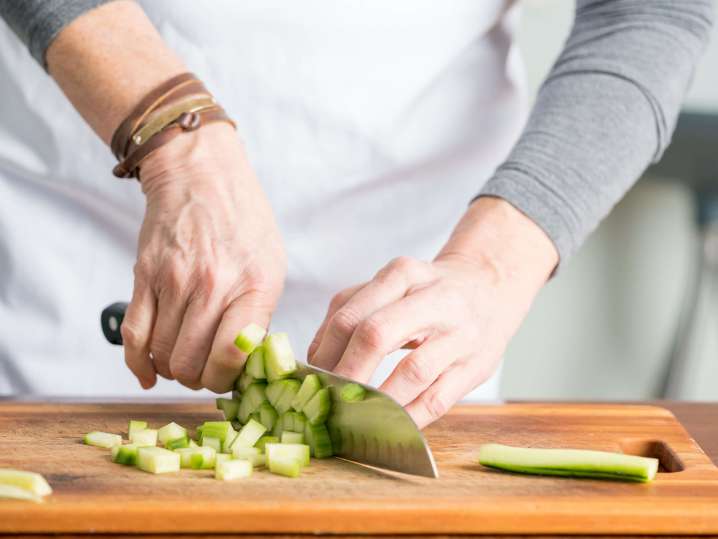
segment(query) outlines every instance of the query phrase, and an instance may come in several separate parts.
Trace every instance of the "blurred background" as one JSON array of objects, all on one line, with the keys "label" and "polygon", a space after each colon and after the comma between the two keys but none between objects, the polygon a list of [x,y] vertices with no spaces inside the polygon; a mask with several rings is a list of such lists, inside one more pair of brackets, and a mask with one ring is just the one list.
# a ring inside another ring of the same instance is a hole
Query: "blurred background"
[{"label": "blurred background", "polygon": [[[692,400],[715,400],[718,396],[718,213],[718,195],[711,195],[711,189],[718,194],[718,27],[698,69],[674,143],[664,162],[644,176],[552,283],[548,284],[507,352],[502,383],[502,397],[509,399],[644,399],[662,396]],[[572,23],[574,3],[564,0],[526,0],[518,40],[527,68],[530,89],[534,95],[558,53]]]}]

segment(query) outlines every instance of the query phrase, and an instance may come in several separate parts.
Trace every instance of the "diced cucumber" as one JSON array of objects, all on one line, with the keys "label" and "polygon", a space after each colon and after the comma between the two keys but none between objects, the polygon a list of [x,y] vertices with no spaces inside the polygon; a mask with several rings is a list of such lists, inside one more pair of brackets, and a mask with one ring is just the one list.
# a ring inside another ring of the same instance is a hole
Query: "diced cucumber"
[{"label": "diced cucumber", "polygon": [[86,434],[83,440],[85,444],[103,448],[111,448],[122,443],[122,438],[120,435],[97,431],[93,431]]},{"label": "diced cucumber", "polygon": [[227,435],[225,439],[222,443],[222,451],[225,453],[231,453],[231,448],[233,444],[237,438],[238,432],[233,429]]},{"label": "diced cucumber", "polygon": [[257,410],[263,402],[267,401],[265,391],[266,387],[265,383],[255,382],[247,388],[242,397],[239,407],[238,414],[238,420],[244,424],[247,423],[251,414]]},{"label": "diced cucumber", "polygon": [[282,427],[283,431],[288,431],[300,433],[304,432],[306,421],[306,417],[303,413],[299,412],[287,411],[282,416]]},{"label": "diced cucumber", "polygon": [[112,448],[111,455],[112,461],[119,464],[128,465],[135,465],[137,462],[137,458],[138,446],[134,444],[127,444],[123,445],[117,445]]},{"label": "diced cucumber", "polygon": [[266,431],[266,427],[262,424],[252,419],[250,419],[248,423],[241,429],[233,446],[234,447],[239,446],[250,447],[254,446]]},{"label": "diced cucumber", "polygon": [[266,393],[267,399],[277,411],[281,414],[289,410],[291,403],[300,388],[301,384],[298,380],[290,379],[282,379],[271,383],[267,386]]},{"label": "diced cucumber", "polygon": [[216,398],[216,406],[218,410],[222,410],[225,420],[230,421],[236,419],[239,407],[239,402],[233,399],[223,398]]},{"label": "diced cucumber", "polygon": [[209,447],[213,449],[218,453],[222,451],[222,440],[219,438],[207,436],[203,435],[202,440],[202,447]]},{"label": "diced cucumber", "polygon": [[274,428],[272,430],[271,435],[279,440],[283,431],[283,426],[282,421],[283,420],[279,419],[275,422]]},{"label": "diced cucumber", "polygon": [[255,382],[255,379],[245,370],[243,370],[236,382],[235,387],[240,393],[244,393],[251,384]]},{"label": "diced cucumber", "polygon": [[264,341],[265,374],[270,382],[284,378],[294,373],[297,368],[296,360],[286,333],[274,333],[267,336]]},{"label": "diced cucumber", "polygon": [[42,502],[42,497],[38,496],[27,490],[14,486],[0,484],[0,499],[11,499],[38,502]]},{"label": "diced cucumber", "polygon": [[233,456],[235,459],[246,460],[250,461],[254,467],[264,466],[266,462],[266,457],[262,453],[258,447],[251,447],[235,446],[233,449]]},{"label": "diced cucumber", "polygon": [[316,393],[308,403],[304,406],[303,411],[307,418],[308,424],[315,425],[320,424],[325,422],[331,410],[331,396],[328,388],[323,388]]},{"label": "diced cucumber", "polygon": [[249,354],[258,346],[260,345],[266,334],[266,329],[255,323],[251,323],[243,328],[236,337],[234,343],[242,352]]},{"label": "diced cucumber", "polygon": [[174,450],[180,457],[180,464],[182,468],[203,469],[210,469],[214,467],[214,465],[217,453],[212,447],[198,447],[194,448],[185,448]]},{"label": "diced cucumber", "polygon": [[187,436],[187,430],[183,427],[173,422],[172,422],[158,429],[158,440],[162,445],[166,445],[166,442],[170,440],[175,440]]},{"label": "diced cucumber", "polygon": [[281,444],[304,444],[304,434],[295,432],[287,431],[283,431],[281,438]]},{"label": "diced cucumber", "polygon": [[498,444],[486,444],[479,448],[479,463],[485,466],[519,473],[600,478],[645,482],[654,479],[659,464],[657,459],[609,452],[569,449],[547,449],[514,447]]},{"label": "diced cucumber", "polygon": [[262,380],[266,379],[264,364],[264,358],[263,347],[259,346],[251,353],[245,366],[245,370],[256,380]]},{"label": "diced cucumber", "polygon": [[317,374],[308,374],[304,379],[298,392],[291,403],[292,408],[297,412],[301,412],[303,408],[306,404],[322,387],[321,381]]},{"label": "diced cucumber", "polygon": [[234,457],[230,454],[224,453],[217,453],[215,456],[215,469],[219,463],[228,460],[230,460]]},{"label": "diced cucumber", "polygon": [[273,427],[278,418],[278,414],[269,402],[265,402],[260,405],[258,410],[260,418],[259,420],[267,429],[269,432]]},{"label": "diced cucumber", "polygon": [[[46,496],[52,493],[51,487],[42,475],[38,473],[13,469],[0,469],[0,486],[7,487],[5,495],[11,494],[12,489],[19,489],[28,493],[33,497],[39,497]],[[0,497],[4,497],[1,493]]]},{"label": "diced cucumber", "polygon": [[250,477],[252,474],[253,469],[251,461],[246,460],[227,460],[216,463],[215,478],[223,481],[233,480]]},{"label": "diced cucumber", "polygon": [[280,443],[280,438],[276,436],[270,435],[265,435],[260,438],[254,446],[262,452],[264,452],[265,444],[272,443]]},{"label": "diced cucumber", "polygon": [[160,447],[139,447],[137,457],[137,467],[144,471],[157,474],[180,471],[180,454]]},{"label": "diced cucumber", "polygon": [[166,448],[171,450],[190,447],[190,439],[186,435],[176,439],[169,440],[164,444]]},{"label": "diced cucumber", "polygon": [[197,430],[201,432],[202,438],[207,437],[219,438],[221,442],[224,441],[228,435],[233,431],[232,425],[230,421],[207,421]]},{"label": "diced cucumber", "polygon": [[128,427],[128,440],[132,436],[133,432],[140,430],[148,429],[148,422],[139,420],[130,420]]},{"label": "diced cucumber", "polygon": [[252,420],[259,422],[261,422],[261,417],[259,411],[260,410],[256,410],[250,414],[249,419]]},{"label": "diced cucumber", "polygon": [[310,462],[310,449],[308,445],[295,443],[273,443],[269,444],[265,444],[265,451],[269,464],[275,458],[282,457],[298,459],[302,466],[307,466]]},{"label": "diced cucumber", "polygon": [[340,397],[342,401],[347,402],[358,402],[364,399],[366,394],[366,390],[360,385],[356,383],[348,383],[342,387],[340,393]]},{"label": "diced cucumber", "polygon": [[190,438],[188,445],[188,447],[193,448],[199,447],[199,446],[195,440],[191,439]]},{"label": "diced cucumber", "polygon": [[277,456],[272,459],[267,458],[268,467],[270,472],[276,474],[294,478],[298,477],[301,473],[302,465],[299,459],[286,456]]},{"label": "diced cucumber", "polygon": [[157,445],[158,433],[157,429],[142,429],[144,430],[134,431],[133,433],[129,438],[130,442],[140,447],[155,446]]},{"label": "diced cucumber", "polygon": [[311,456],[321,459],[333,456],[333,449],[331,437],[325,424],[313,425],[307,423],[304,432],[305,442],[310,446]]}]

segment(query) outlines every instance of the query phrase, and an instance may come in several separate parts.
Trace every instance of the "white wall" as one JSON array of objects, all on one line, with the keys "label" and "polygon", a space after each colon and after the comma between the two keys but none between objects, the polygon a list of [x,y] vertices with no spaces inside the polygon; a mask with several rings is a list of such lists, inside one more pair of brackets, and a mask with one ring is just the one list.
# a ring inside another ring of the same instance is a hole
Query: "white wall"
[{"label": "white wall", "polygon": [[[697,239],[693,221],[692,193],[679,181],[658,181],[644,179],[630,192],[566,268],[542,292],[524,325],[508,349],[501,394],[507,398],[639,399],[653,397],[669,350],[681,305],[685,284],[693,271]],[[572,21],[573,3],[567,0],[525,0],[519,41],[526,63],[531,88],[535,91],[558,53]],[[718,302],[714,302],[701,318],[703,328],[683,398],[714,399],[718,396]],[[698,70],[686,105],[693,109],[718,111],[718,32],[716,28],[714,39]]]}]

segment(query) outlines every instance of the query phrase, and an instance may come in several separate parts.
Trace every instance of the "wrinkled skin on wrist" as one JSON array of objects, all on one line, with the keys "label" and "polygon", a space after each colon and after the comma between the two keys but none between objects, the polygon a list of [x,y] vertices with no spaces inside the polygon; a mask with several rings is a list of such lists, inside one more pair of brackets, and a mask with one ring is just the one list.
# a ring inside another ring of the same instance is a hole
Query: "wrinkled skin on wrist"
[{"label": "wrinkled skin on wrist", "polygon": [[247,358],[232,344],[237,332],[252,321],[267,327],[282,290],[286,272],[286,258],[279,232],[267,200],[247,161],[244,150],[231,127],[225,124],[211,124],[193,132],[180,135],[151,155],[142,165],[140,173],[143,191],[146,196],[146,211],[139,238],[133,297],[122,325],[126,363],[145,389],[154,386],[157,375],[176,380],[190,388],[205,387],[217,392],[229,390]]},{"label": "wrinkled skin on wrist", "polygon": [[441,253],[431,263],[403,256],[391,261],[368,282],[343,290],[335,296],[308,352],[310,363],[366,383],[385,356],[401,348],[413,349],[401,361],[380,388],[404,406],[419,426],[423,427],[445,414],[453,404],[489,378],[496,370],[509,340],[517,330],[538,291],[545,282],[558,261],[556,250],[546,235],[526,217],[507,203],[497,199],[482,198],[475,202],[459,224]]}]

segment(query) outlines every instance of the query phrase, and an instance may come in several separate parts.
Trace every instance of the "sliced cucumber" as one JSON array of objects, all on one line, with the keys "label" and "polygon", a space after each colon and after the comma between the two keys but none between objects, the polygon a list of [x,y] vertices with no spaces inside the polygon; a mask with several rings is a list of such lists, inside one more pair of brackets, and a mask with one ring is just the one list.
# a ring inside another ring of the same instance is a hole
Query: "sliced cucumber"
[{"label": "sliced cucumber", "polygon": [[187,430],[183,427],[176,423],[172,422],[158,429],[158,440],[162,445],[166,445],[169,440],[175,440],[187,436]]},{"label": "sliced cucumber", "polygon": [[258,409],[263,402],[266,402],[267,398],[265,393],[266,387],[265,383],[255,382],[250,385],[243,394],[241,402],[239,406],[238,415],[239,421],[244,424],[249,420],[250,415]]},{"label": "sliced cucumber", "polygon": [[259,420],[267,429],[269,431],[273,430],[274,425],[278,418],[278,414],[269,402],[265,402],[260,405],[258,411],[260,416]]},{"label": "sliced cucumber", "polygon": [[266,457],[262,453],[258,447],[252,447],[234,446],[232,455],[235,459],[246,460],[250,461],[254,467],[260,467],[265,465],[266,461]]},{"label": "sliced cucumber", "polygon": [[281,444],[304,444],[304,434],[295,432],[287,431],[283,431],[281,438]]},{"label": "sliced cucumber", "polygon": [[130,438],[135,431],[147,429],[148,427],[148,422],[139,420],[130,420],[128,427],[128,438]]},{"label": "sliced cucumber", "polygon": [[141,470],[156,474],[174,472],[180,470],[180,454],[160,447],[139,447],[137,457],[137,467]]},{"label": "sliced cucumber", "polygon": [[607,452],[570,449],[552,449],[522,448],[496,444],[486,444],[479,448],[479,464],[489,467],[521,473],[599,478],[644,482],[654,479],[658,466],[658,459]]},{"label": "sliced cucumber", "polygon": [[296,459],[298,459],[302,466],[307,466],[310,462],[310,449],[308,445],[295,443],[278,443],[265,444],[265,453],[267,456],[267,460],[270,464],[273,459],[278,457]]},{"label": "sliced cucumber", "polygon": [[206,421],[198,430],[201,434],[201,440],[205,437],[219,438],[223,442],[233,431],[232,425],[230,421]]},{"label": "sliced cucumber", "polygon": [[219,463],[229,460],[230,460],[234,457],[230,454],[224,453],[217,453],[215,456],[215,469]]},{"label": "sliced cucumber", "polygon": [[328,388],[323,388],[316,393],[308,403],[304,406],[303,411],[307,418],[309,424],[314,425],[320,424],[325,422],[331,410],[331,396]]},{"label": "sliced cucumber", "polygon": [[165,444],[165,448],[172,450],[180,448],[185,448],[190,447],[190,440],[187,435],[176,439],[168,440]]},{"label": "sliced cucumber", "polygon": [[255,380],[262,380],[266,379],[264,363],[264,358],[263,347],[259,346],[252,352],[246,362],[245,369]]},{"label": "sliced cucumber", "polygon": [[140,447],[155,446],[157,445],[158,435],[158,431],[154,429],[142,429],[144,430],[135,431],[131,434],[129,438],[130,442]]},{"label": "sliced cucumber", "polygon": [[333,456],[333,449],[331,437],[325,424],[313,425],[308,424],[307,422],[304,433],[305,441],[310,447],[311,456],[321,459]]},{"label": "sliced cucumber", "polygon": [[267,398],[274,408],[281,414],[289,410],[291,406],[291,402],[294,398],[302,384],[297,380],[291,379],[281,379],[268,384],[266,392]]},{"label": "sliced cucumber", "polygon": [[253,469],[251,461],[246,460],[225,460],[217,463],[215,470],[215,478],[223,481],[233,480],[250,477],[252,474]]},{"label": "sliced cucumber", "polygon": [[321,381],[317,374],[308,374],[304,379],[298,392],[291,403],[292,408],[297,412],[301,412],[303,408],[306,404],[322,387]]},{"label": "sliced cucumber", "polygon": [[[12,489],[18,489],[28,493],[31,497],[36,498],[46,496],[52,493],[51,487],[42,475],[38,473],[13,469],[0,469],[0,486],[6,488],[5,497],[11,497],[7,495],[12,493]],[[4,497],[1,493],[0,497]]]},{"label": "sliced cucumber", "polygon": [[122,438],[120,435],[97,431],[93,431],[86,434],[83,440],[85,444],[103,448],[111,448],[122,443]]},{"label": "sliced cucumber", "polygon": [[294,354],[290,344],[289,339],[286,333],[274,333],[267,336],[264,341],[265,374],[270,382],[284,378],[292,374],[297,370],[297,366]]},{"label": "sliced cucumber", "polygon": [[365,388],[360,385],[356,383],[348,383],[342,387],[340,393],[340,397],[342,401],[347,402],[357,402],[361,401],[365,398],[366,392]]},{"label": "sliced cucumber", "polygon": [[287,411],[282,416],[282,431],[289,431],[297,433],[303,433],[305,428],[306,422],[306,417],[303,413],[299,412]]},{"label": "sliced cucumber", "polygon": [[262,452],[264,452],[265,444],[272,443],[280,443],[280,438],[276,436],[270,435],[265,435],[260,438],[254,446]]},{"label": "sliced cucumber", "polygon": [[111,455],[112,461],[119,464],[128,465],[135,465],[137,461],[138,446],[134,444],[126,444],[124,445],[117,445],[112,448]]},{"label": "sliced cucumber", "polygon": [[298,477],[301,473],[302,465],[299,459],[286,456],[276,456],[272,459],[267,458],[268,467],[270,472],[276,474],[294,478]]},{"label": "sliced cucumber", "polygon": [[217,453],[221,452],[222,448],[222,440],[216,437],[204,436],[203,434],[202,441],[202,447],[209,447],[213,449]]},{"label": "sliced cucumber", "polygon": [[266,334],[266,329],[256,323],[251,323],[243,328],[236,337],[234,343],[242,352],[249,354],[258,346],[260,345]]},{"label": "sliced cucumber", "polygon": [[38,496],[27,490],[14,486],[0,484],[0,499],[11,499],[38,502],[42,502],[42,497]]},{"label": "sliced cucumber", "polygon": [[222,410],[225,420],[230,421],[236,419],[239,407],[239,403],[237,400],[225,398],[216,398],[216,406],[218,410]]},{"label": "sliced cucumber", "polygon": [[255,382],[255,379],[244,369],[242,373],[235,383],[235,387],[240,393],[244,393],[251,384]]},{"label": "sliced cucumber", "polygon": [[231,453],[231,448],[238,436],[238,432],[233,429],[227,435],[225,439],[222,443],[222,451],[225,453]]},{"label": "sliced cucumber", "polygon": [[193,448],[199,447],[199,446],[195,440],[191,439],[189,439],[188,447]]},{"label": "sliced cucumber", "polygon": [[197,447],[195,448],[185,448],[174,450],[180,457],[180,464],[182,468],[203,469],[210,469],[214,467],[217,453],[212,447]]},{"label": "sliced cucumber", "polygon": [[250,419],[248,423],[241,429],[233,446],[234,447],[239,446],[250,447],[254,446],[266,431],[266,427],[262,424],[252,419]]}]

